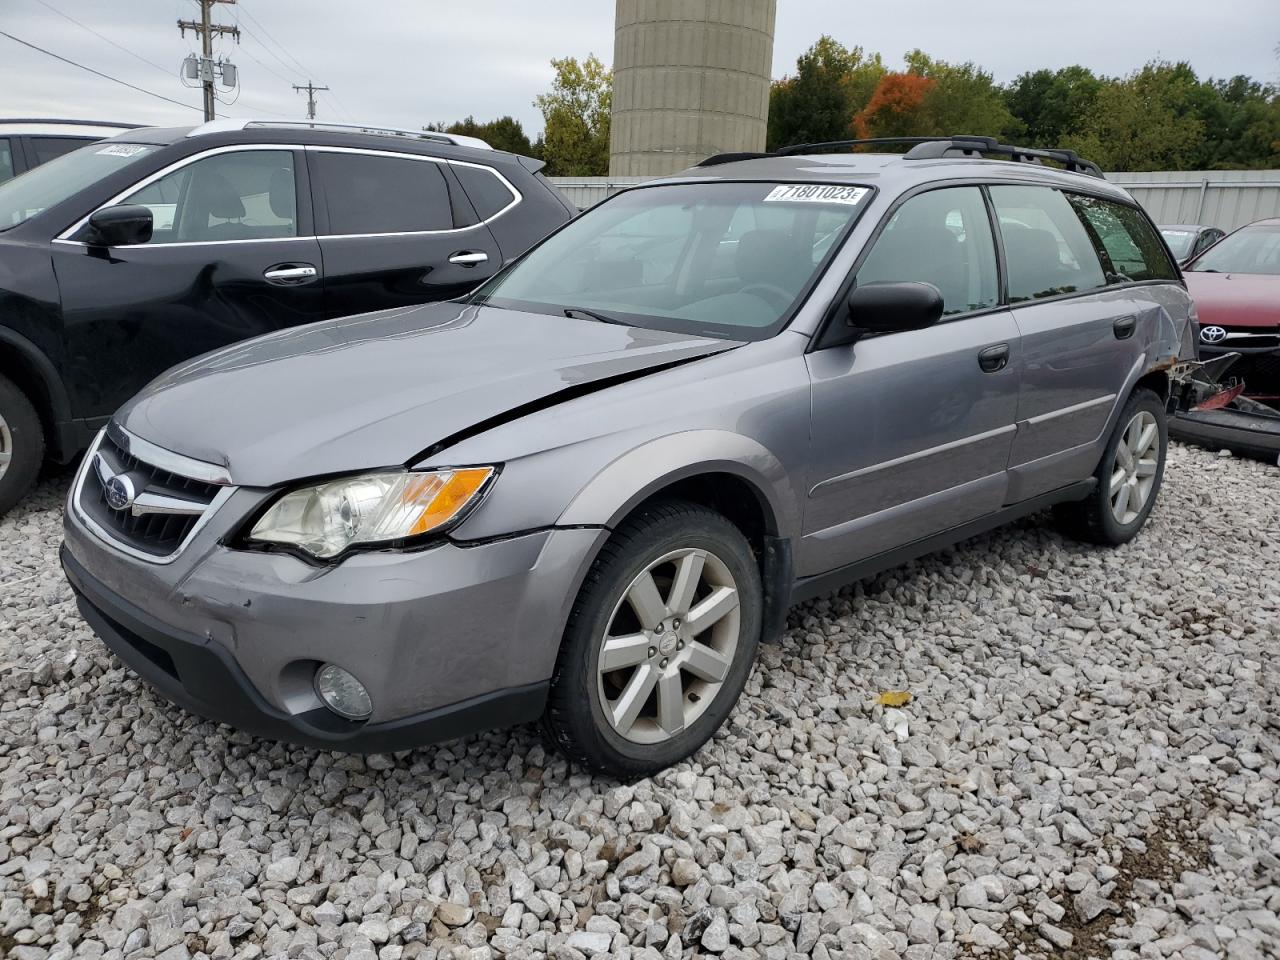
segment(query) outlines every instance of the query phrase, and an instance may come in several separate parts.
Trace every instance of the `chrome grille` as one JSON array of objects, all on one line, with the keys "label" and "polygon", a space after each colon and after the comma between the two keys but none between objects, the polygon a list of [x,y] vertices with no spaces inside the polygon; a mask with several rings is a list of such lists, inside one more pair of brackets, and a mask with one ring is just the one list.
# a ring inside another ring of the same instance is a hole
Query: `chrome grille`
[{"label": "chrome grille", "polygon": [[131,441],[129,435],[115,428],[102,434],[88,455],[81,469],[74,501],[78,514],[101,536],[132,555],[161,562],[174,558],[231,487],[207,478],[214,468],[191,461],[205,477],[194,477],[179,471],[184,458],[166,455],[166,466],[178,465],[173,470],[158,465],[136,448],[151,445]]}]

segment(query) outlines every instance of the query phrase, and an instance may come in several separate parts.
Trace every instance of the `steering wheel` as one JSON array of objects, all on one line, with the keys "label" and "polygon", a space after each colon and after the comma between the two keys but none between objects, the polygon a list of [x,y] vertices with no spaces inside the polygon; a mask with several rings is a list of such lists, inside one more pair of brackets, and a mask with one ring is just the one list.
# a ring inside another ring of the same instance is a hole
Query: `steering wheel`
[{"label": "steering wheel", "polygon": [[778,286],[767,283],[754,283],[741,288],[740,292],[758,297],[779,311],[786,309],[795,298],[794,294]]}]

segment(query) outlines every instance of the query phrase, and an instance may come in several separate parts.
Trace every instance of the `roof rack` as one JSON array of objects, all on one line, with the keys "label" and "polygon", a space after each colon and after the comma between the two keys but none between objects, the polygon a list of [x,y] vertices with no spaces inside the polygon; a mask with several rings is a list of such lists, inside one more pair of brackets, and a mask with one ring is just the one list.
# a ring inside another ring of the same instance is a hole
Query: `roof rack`
[{"label": "roof rack", "polygon": [[131,129],[140,129],[141,125],[137,124],[117,122],[76,119],[46,118],[4,118],[0,120],[0,125],[47,124],[110,128],[116,128],[124,130]]},{"label": "roof rack", "polygon": [[251,128],[301,129],[328,130],[362,133],[370,135],[411,138],[479,149],[492,150],[492,146],[482,139],[458,134],[361,124],[308,121],[236,119],[224,118],[206,122],[191,129],[185,136],[192,137]]},{"label": "roof rack", "polygon": [[936,159],[953,156],[980,158],[989,155],[1004,157],[1012,161],[1038,163],[1043,160],[1050,160],[1060,164],[1068,171],[1105,179],[1103,172],[1096,163],[1080,157],[1075,151],[1064,149],[1037,149],[1004,144],[991,137],[966,135],[940,137],[892,137],[855,139],[792,145],[780,148],[772,153],[756,154],[731,153],[715,155],[701,162],[698,166],[711,166],[736,160],[780,156],[789,156],[860,146],[910,145],[911,149],[902,155],[904,160]]}]

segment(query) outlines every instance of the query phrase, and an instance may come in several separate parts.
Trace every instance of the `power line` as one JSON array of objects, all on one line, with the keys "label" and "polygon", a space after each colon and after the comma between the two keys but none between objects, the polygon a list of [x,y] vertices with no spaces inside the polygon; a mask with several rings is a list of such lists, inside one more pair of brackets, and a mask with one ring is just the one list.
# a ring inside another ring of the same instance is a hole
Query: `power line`
[{"label": "power line", "polygon": [[294,66],[290,66],[277,55],[277,59],[291,71],[295,69],[303,76],[316,74],[305,66],[277,40],[255,16],[241,3],[238,9],[255,24],[257,28],[262,34],[266,38],[293,61]]},{"label": "power line", "polygon": [[157,64],[125,46],[115,41],[49,3],[44,0],[35,0],[41,5],[116,48],[172,78],[172,71]]},{"label": "power line", "polygon": [[[280,80],[287,84],[292,84],[293,80],[285,77],[260,60],[242,45],[239,51],[242,53],[269,73],[276,77]],[[252,38],[269,53],[271,53],[255,36],[242,26],[241,29],[244,35]]]},{"label": "power line", "polygon": [[78,68],[102,78],[129,88],[138,92],[163,100],[175,105],[199,111],[203,108],[190,104],[184,103],[127,82],[52,52],[4,31],[0,29],[0,35],[55,59]]}]

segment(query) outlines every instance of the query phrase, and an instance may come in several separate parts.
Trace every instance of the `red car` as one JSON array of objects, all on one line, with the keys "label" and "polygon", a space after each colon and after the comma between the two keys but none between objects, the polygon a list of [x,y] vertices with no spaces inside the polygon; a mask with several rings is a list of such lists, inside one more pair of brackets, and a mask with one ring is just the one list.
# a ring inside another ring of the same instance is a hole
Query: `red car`
[{"label": "red car", "polygon": [[1198,344],[1201,358],[1207,360],[1230,351],[1243,355],[1229,370],[1229,375],[1244,380],[1246,395],[1275,404],[1280,398],[1280,218],[1270,218],[1241,227],[1186,264],[1183,269],[1187,286],[1195,301],[1199,318]]}]

